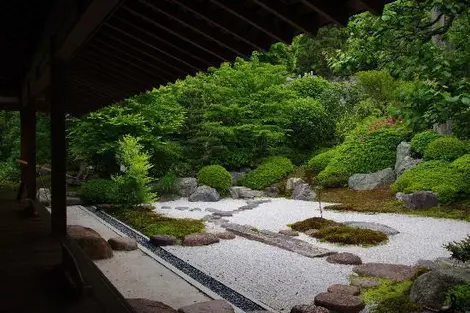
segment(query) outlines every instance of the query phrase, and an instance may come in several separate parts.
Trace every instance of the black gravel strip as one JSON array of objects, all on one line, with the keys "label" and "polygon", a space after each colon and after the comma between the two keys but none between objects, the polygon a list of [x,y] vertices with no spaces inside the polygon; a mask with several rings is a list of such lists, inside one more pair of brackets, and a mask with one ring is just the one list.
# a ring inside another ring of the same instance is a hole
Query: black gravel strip
[{"label": "black gravel strip", "polygon": [[261,310],[264,310],[264,308],[225,285],[217,280],[194,267],[188,263],[162,248],[153,245],[144,237],[136,232],[128,226],[121,223],[117,222],[107,214],[92,207],[87,207],[88,210],[103,220],[130,237],[135,238],[137,242],[148,249],[186,274],[234,305],[246,312]]}]

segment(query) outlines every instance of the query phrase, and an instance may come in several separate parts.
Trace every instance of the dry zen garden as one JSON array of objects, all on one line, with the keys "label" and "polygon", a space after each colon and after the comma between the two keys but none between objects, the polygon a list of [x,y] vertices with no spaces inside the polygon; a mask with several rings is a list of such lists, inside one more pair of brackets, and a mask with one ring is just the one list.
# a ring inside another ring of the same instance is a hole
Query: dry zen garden
[{"label": "dry zen garden", "polygon": [[[366,13],[352,17],[346,28],[323,27],[316,36],[298,35],[290,45],[276,43],[270,49],[162,86],[81,117],[68,117],[68,231],[126,298],[142,298],[133,304],[137,308],[153,308],[151,312],[256,312],[263,311],[301,313],[379,313],[470,312],[470,4],[466,1],[400,0],[386,6],[382,17]],[[20,175],[15,161],[19,156],[18,113],[4,111],[0,113],[0,185],[15,188]],[[49,118],[38,115],[38,163],[43,166],[38,175],[39,197],[44,204],[50,204],[49,145]],[[438,28],[431,19],[437,11],[445,20]]]}]

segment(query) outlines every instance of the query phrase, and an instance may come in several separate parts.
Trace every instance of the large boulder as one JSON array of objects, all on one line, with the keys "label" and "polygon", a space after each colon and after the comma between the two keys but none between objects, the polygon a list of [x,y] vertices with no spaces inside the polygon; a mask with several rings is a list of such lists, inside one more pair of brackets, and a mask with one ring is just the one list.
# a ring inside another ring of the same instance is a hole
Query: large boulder
[{"label": "large boulder", "polygon": [[136,250],[138,247],[136,240],[132,238],[126,237],[113,237],[108,240],[109,245],[110,245],[113,250],[122,251],[129,251]]},{"label": "large boulder", "polygon": [[397,146],[396,161],[394,168],[397,177],[401,175],[404,171],[413,167],[417,165],[423,161],[420,159],[415,159],[411,157],[411,145],[406,142],[402,142]]},{"label": "large boulder", "polygon": [[278,196],[280,192],[279,188],[275,187],[267,187],[264,189],[264,193],[266,197],[276,197]]},{"label": "large boulder", "polygon": [[190,246],[199,246],[208,245],[216,243],[217,243],[221,240],[217,237],[217,235],[210,233],[196,233],[185,236],[183,241],[183,245]]},{"label": "large boulder", "polygon": [[303,304],[292,307],[290,313],[329,313],[329,310],[322,307],[319,307],[315,305],[311,304]]},{"label": "large boulder", "polygon": [[292,199],[297,200],[309,201],[313,201],[316,199],[316,195],[314,191],[312,191],[309,184],[305,183],[299,185],[297,185],[293,191],[292,194]]},{"label": "large boulder", "polygon": [[436,310],[440,310],[444,304],[446,298],[446,294],[448,290],[456,286],[465,282],[464,278],[454,274],[450,271],[438,270],[433,270],[422,275],[416,279],[411,288],[410,295],[411,300],[426,307]]},{"label": "large boulder", "polygon": [[169,306],[161,302],[140,298],[136,298],[132,299],[126,299],[127,301],[134,310],[137,313],[177,313],[177,311]]},{"label": "large boulder", "polygon": [[326,260],[327,262],[335,264],[356,265],[362,264],[362,261],[360,257],[354,254],[346,252],[340,252],[342,253],[338,253],[328,256]]},{"label": "large boulder", "polygon": [[220,200],[221,199],[220,195],[217,191],[217,190],[208,186],[203,185],[198,187],[197,188],[194,193],[193,193],[189,196],[188,200],[192,202],[216,202]]},{"label": "large boulder", "polygon": [[285,191],[287,192],[291,192],[298,186],[306,183],[302,178],[298,178],[294,177],[293,178],[289,178],[286,183]]},{"label": "large boulder", "polygon": [[184,197],[188,197],[196,191],[198,185],[197,180],[196,178],[190,177],[184,177],[182,178],[178,178],[176,181],[176,186],[177,192],[180,196]]},{"label": "large boulder", "polygon": [[394,171],[390,168],[388,168],[374,173],[362,174],[355,174],[350,177],[348,181],[348,185],[350,189],[357,190],[371,190],[379,188],[390,185],[394,182],[396,177]]},{"label": "large boulder", "polygon": [[411,209],[427,209],[439,206],[440,203],[438,194],[431,191],[419,191],[410,194],[406,194],[400,192],[396,194],[396,198],[401,201],[406,208]]},{"label": "large boulder", "polygon": [[113,257],[113,251],[111,247],[106,240],[101,237],[101,235],[91,228],[85,227],[78,225],[68,225],[67,228],[68,235],[78,243],[83,250],[92,260],[107,259]]},{"label": "large boulder", "polygon": [[260,197],[264,194],[261,191],[253,190],[249,188],[240,186],[234,186],[229,189],[231,197],[234,199],[253,199],[256,197]]},{"label": "large boulder", "polygon": [[194,304],[180,308],[177,312],[184,313],[235,313],[234,309],[227,301],[219,299],[220,300],[213,300]]},{"label": "large boulder", "polygon": [[359,313],[366,306],[363,302],[360,297],[346,294],[342,293],[338,293],[324,292],[326,293],[321,293],[316,296],[314,301],[315,305],[321,306],[338,313]]},{"label": "large boulder", "polygon": [[353,271],[359,275],[366,276],[370,276],[389,279],[398,282],[407,280],[413,277],[416,273],[416,268],[411,266],[395,264],[379,263],[364,263],[366,264],[358,265],[353,267]]}]

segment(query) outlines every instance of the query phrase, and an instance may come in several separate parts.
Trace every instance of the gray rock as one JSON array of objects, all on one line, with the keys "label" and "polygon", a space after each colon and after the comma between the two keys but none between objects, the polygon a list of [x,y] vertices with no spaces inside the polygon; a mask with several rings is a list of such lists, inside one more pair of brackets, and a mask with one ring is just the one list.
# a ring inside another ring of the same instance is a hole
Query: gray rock
[{"label": "gray rock", "polygon": [[310,189],[310,185],[305,183],[296,186],[292,193],[292,199],[297,200],[309,201],[313,201],[317,198],[315,192]]},{"label": "gray rock", "polygon": [[235,313],[234,309],[227,301],[223,300],[212,300],[209,301],[198,303],[180,308],[177,312],[184,313]]},{"label": "gray rock", "polygon": [[286,189],[285,187],[286,192],[291,192],[298,186],[306,183],[302,178],[298,178],[294,177],[293,178],[289,178],[286,183]]},{"label": "gray rock", "polygon": [[49,205],[51,201],[51,193],[50,189],[46,188],[39,188],[37,194],[38,199],[41,204]]},{"label": "gray rock", "polygon": [[251,210],[255,207],[250,205],[244,205],[246,206],[242,206],[237,209],[237,211],[242,211]]},{"label": "gray rock", "polygon": [[213,208],[206,208],[205,211],[208,212],[215,213],[216,212],[220,212],[220,210]]},{"label": "gray rock", "polygon": [[216,236],[221,239],[225,240],[229,240],[237,238],[236,237],[236,235],[231,232],[227,231],[222,232],[216,233]]},{"label": "gray rock", "polygon": [[382,232],[388,235],[395,235],[399,233],[399,231],[393,228],[383,224],[372,222],[351,221],[350,222],[346,222],[342,223],[344,224],[351,227],[374,230]]},{"label": "gray rock", "polygon": [[173,245],[177,244],[178,241],[176,237],[172,236],[164,235],[159,235],[155,236],[151,236],[149,242],[156,246],[166,246]]},{"label": "gray rock", "polygon": [[357,265],[362,264],[362,261],[360,257],[354,254],[347,252],[342,252],[340,253],[334,254],[327,257],[326,261],[330,263],[337,264],[353,265]]},{"label": "gray rock", "polygon": [[272,201],[269,199],[261,199],[259,200],[247,200],[247,205],[252,206],[254,207],[252,208],[259,206],[260,204],[269,203]]},{"label": "gray rock", "polygon": [[85,253],[93,260],[108,259],[113,256],[113,251],[111,247],[106,240],[103,239],[99,233],[94,230],[90,228],[77,225],[67,225],[67,232],[70,237],[75,240]]},{"label": "gray rock", "polygon": [[171,209],[171,206],[162,206],[161,209],[163,210],[167,210]]},{"label": "gray rock", "polygon": [[390,279],[396,282],[399,282],[407,280],[413,277],[416,273],[416,268],[411,266],[397,264],[379,263],[366,263],[361,265],[357,265],[353,267],[353,272],[359,275],[366,276],[372,276],[374,277]]},{"label": "gray rock", "polygon": [[197,187],[197,179],[192,177],[184,177],[182,178],[178,178],[176,181],[176,188],[179,195],[183,197],[188,197],[196,191]]},{"label": "gray rock", "polygon": [[414,282],[410,291],[410,299],[415,302],[431,309],[439,310],[444,304],[446,297],[446,292],[457,285],[462,284],[466,281],[463,278],[457,277],[449,272],[438,270],[433,270],[418,277],[415,282]]},{"label": "gray rock", "polygon": [[254,199],[255,197],[259,197],[263,196],[261,191],[253,190],[249,188],[240,186],[234,186],[229,189],[231,197],[234,199]]},{"label": "gray rock", "polygon": [[216,202],[220,200],[220,195],[217,191],[217,190],[208,186],[199,186],[194,193],[191,194],[188,199],[191,202],[200,202],[198,201],[207,202]]},{"label": "gray rock", "polygon": [[341,293],[334,293],[327,292],[318,294],[313,301],[316,305],[324,307],[328,309],[336,312],[347,313],[357,313],[364,309],[365,305],[360,297]]},{"label": "gray rock", "polygon": [[164,303],[147,299],[137,298],[133,299],[126,299],[127,301],[134,310],[137,313],[177,313],[177,311],[172,308]]},{"label": "gray rock", "polygon": [[286,230],[280,230],[279,233],[285,235],[293,237],[299,236],[299,232],[289,229],[284,229]]},{"label": "gray rock", "polygon": [[264,189],[264,193],[266,197],[277,197],[279,195],[280,191],[277,187],[267,187]]},{"label": "gray rock", "polygon": [[419,191],[410,194],[398,193],[396,194],[396,198],[401,201],[402,201],[404,206],[409,209],[426,209],[439,206],[439,195],[431,191]]},{"label": "gray rock", "polygon": [[197,211],[198,212],[203,211],[199,208],[193,208],[188,211],[192,212],[196,212]]},{"label": "gray rock", "polygon": [[189,210],[189,207],[175,207],[176,210],[183,211]]},{"label": "gray rock", "polygon": [[359,288],[356,286],[352,286],[340,284],[332,284],[334,285],[330,285],[327,289],[328,292],[333,293],[342,293],[354,296],[358,296],[361,292]]},{"label": "gray rock", "polygon": [[380,286],[381,282],[377,279],[370,277],[355,277],[351,278],[351,285],[356,286],[362,289],[374,288]]},{"label": "gray rock", "polygon": [[394,169],[394,170],[398,178],[404,171],[413,167],[417,165],[423,161],[420,159],[415,159],[411,157],[411,145],[406,142],[402,142],[397,146],[396,161]]},{"label": "gray rock", "polygon": [[317,305],[309,304],[300,304],[302,305],[297,305],[292,308],[290,312],[291,313],[329,313],[329,310],[325,309],[326,308],[315,306]]},{"label": "gray rock", "polygon": [[390,168],[388,168],[374,173],[362,174],[355,174],[351,176],[348,180],[348,185],[350,189],[357,190],[371,190],[383,187],[392,184],[395,180],[395,172]]},{"label": "gray rock", "polygon": [[436,262],[429,260],[424,259],[420,259],[416,262],[416,266],[424,267],[432,270],[440,268],[438,267],[440,266]]},{"label": "gray rock", "polygon": [[234,183],[234,184],[239,180],[245,176],[246,174],[245,172],[234,171],[230,172],[230,173],[232,177],[232,183]]},{"label": "gray rock", "polygon": [[109,244],[113,250],[122,251],[129,251],[136,250],[138,247],[136,240],[132,238],[126,237],[114,237],[107,240]]},{"label": "gray rock", "polygon": [[183,245],[190,246],[199,246],[208,245],[212,244],[217,243],[220,241],[218,237],[214,234],[208,233],[196,233],[185,236],[183,241]]},{"label": "gray rock", "polygon": [[216,212],[212,214],[218,216],[223,217],[229,217],[233,216],[233,212],[231,211],[219,211],[221,212]]}]

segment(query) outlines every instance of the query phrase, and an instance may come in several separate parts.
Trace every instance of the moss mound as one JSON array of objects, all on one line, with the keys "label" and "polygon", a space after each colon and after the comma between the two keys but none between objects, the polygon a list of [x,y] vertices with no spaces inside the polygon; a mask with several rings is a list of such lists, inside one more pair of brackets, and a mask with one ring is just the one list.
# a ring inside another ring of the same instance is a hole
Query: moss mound
[{"label": "moss mound", "polygon": [[435,132],[431,130],[427,130],[414,135],[410,142],[412,152],[416,155],[420,157],[422,157],[426,148],[428,144],[437,139],[441,138],[442,136]]},{"label": "moss mound", "polygon": [[307,165],[309,169],[310,169],[314,171],[320,171],[325,169],[331,161],[332,159],[336,157],[338,153],[337,149],[333,148],[332,148],[325,151],[315,155],[309,160]]},{"label": "moss mound", "polygon": [[322,218],[317,217],[313,217],[302,221],[297,222],[293,224],[289,225],[292,229],[297,231],[304,232],[310,229],[319,229],[324,227],[331,226],[341,225],[341,224],[334,221]]},{"label": "moss mound", "polygon": [[260,190],[272,184],[277,182],[294,170],[294,167],[292,163],[288,158],[282,157],[272,157],[264,162],[254,170],[250,172],[238,181],[238,183],[249,188],[256,189]]},{"label": "moss mound", "polygon": [[337,152],[336,156],[330,161],[325,169],[318,174],[317,178],[318,184],[328,187],[335,187],[345,185],[349,177],[355,173],[367,173],[374,172],[389,167],[393,167],[395,162],[396,148],[399,143],[408,137],[408,133],[402,126],[386,120],[369,120],[360,125],[346,138],[345,142],[336,148]]},{"label": "moss mound", "polygon": [[202,185],[206,185],[216,189],[221,192],[227,192],[232,184],[232,178],[230,173],[223,167],[219,165],[211,165],[202,168],[198,174],[198,183]]},{"label": "moss mound", "polygon": [[[445,204],[453,202],[469,193],[469,182],[465,179],[466,175],[462,172],[451,166],[449,162],[441,161],[427,161],[429,162],[424,162],[402,174],[392,186],[392,189],[396,192],[401,191],[399,192],[411,193],[417,191],[428,191],[430,190],[439,194],[440,202]],[[461,163],[459,162],[457,166]]]},{"label": "moss mound", "polygon": [[387,234],[377,231],[368,229],[364,229],[356,228],[342,225],[340,226],[329,226],[321,228],[315,233],[311,235],[314,237],[326,241],[334,243],[350,244],[359,245],[376,245],[384,242],[388,240]]},{"label": "moss mound", "polygon": [[450,137],[444,137],[434,140],[428,144],[424,152],[424,160],[435,160],[452,161],[462,156],[467,152],[467,148],[466,143],[456,138]]}]

